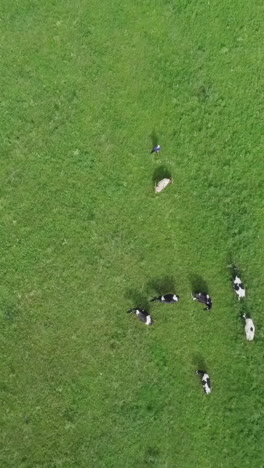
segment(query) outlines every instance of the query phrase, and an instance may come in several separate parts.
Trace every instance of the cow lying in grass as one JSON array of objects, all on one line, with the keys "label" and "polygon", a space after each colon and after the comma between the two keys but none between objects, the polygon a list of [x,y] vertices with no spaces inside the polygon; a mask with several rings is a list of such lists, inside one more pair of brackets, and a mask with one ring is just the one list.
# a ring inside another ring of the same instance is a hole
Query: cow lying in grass
[{"label": "cow lying in grass", "polygon": [[161,180],[155,185],[155,193],[159,193],[171,183],[172,183],[172,179],[170,178],[165,178]]},{"label": "cow lying in grass", "polygon": [[178,302],[180,298],[175,294],[166,294],[158,297],[154,297],[154,298],[149,301],[151,302],[157,302],[171,304]]},{"label": "cow lying in grass", "polygon": [[211,392],[211,384],[209,376],[206,372],[207,371],[200,370],[196,370],[196,374],[201,376],[201,381],[203,388],[203,389],[206,394],[210,394]]},{"label": "cow lying in grass", "polygon": [[236,275],[234,279],[233,280],[233,286],[234,290],[237,295],[239,299],[244,298],[246,295],[245,289],[243,284],[240,278]]},{"label": "cow lying in grass", "polygon": [[145,323],[147,325],[152,325],[153,323],[153,321],[151,317],[148,313],[148,312],[143,309],[139,308],[132,308],[128,310],[127,313],[133,313],[137,315],[139,319]]},{"label": "cow lying in grass", "polygon": [[201,303],[205,305],[206,305],[206,308],[203,310],[210,310],[212,307],[212,301],[209,295],[205,293],[201,292],[199,292],[192,294],[193,301],[194,300],[196,300]]},{"label": "cow lying in grass", "polygon": [[248,315],[244,314],[242,316],[245,321],[245,330],[246,338],[249,342],[250,341],[254,340],[255,332],[255,327],[252,319],[246,316]]}]

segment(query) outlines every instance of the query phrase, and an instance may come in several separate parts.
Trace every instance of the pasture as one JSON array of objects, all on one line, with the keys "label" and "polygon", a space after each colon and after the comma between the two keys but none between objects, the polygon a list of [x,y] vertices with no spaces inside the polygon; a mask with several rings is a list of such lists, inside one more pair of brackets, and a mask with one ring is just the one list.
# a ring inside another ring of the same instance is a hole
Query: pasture
[{"label": "pasture", "polygon": [[[264,467],[264,376],[263,286],[264,262],[264,165],[263,98],[264,76],[264,2],[185,0],[90,0],[34,2],[30,0],[18,2],[2,1],[0,6],[1,50],[1,199],[0,257],[1,261],[0,305],[1,357],[0,361],[1,435],[0,465],[4,468],[193,468]],[[156,294],[175,292],[182,298],[177,305],[151,304],[154,326],[149,328],[125,311],[144,303]],[[239,266],[248,294],[243,308],[232,291],[228,266],[232,260]],[[214,303],[209,313],[191,299],[192,289],[205,283]],[[256,341],[247,343],[239,314],[246,306],[256,324]],[[205,396],[195,370],[204,364],[212,380],[212,395]],[[163,174],[173,176],[173,183],[160,194],[154,194],[154,180]],[[153,140],[160,142],[162,152],[150,156]]]}]

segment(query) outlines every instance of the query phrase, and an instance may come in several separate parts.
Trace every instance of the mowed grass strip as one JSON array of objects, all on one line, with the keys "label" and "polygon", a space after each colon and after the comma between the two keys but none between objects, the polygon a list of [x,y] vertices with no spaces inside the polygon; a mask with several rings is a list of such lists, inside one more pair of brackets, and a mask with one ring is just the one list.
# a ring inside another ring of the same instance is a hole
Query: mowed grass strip
[{"label": "mowed grass strip", "polygon": [[[106,1],[50,2],[40,5],[24,0],[19,4],[3,1],[0,8],[2,45],[1,94],[1,272],[1,466],[8,467],[180,467],[260,467],[263,463],[263,311],[263,157],[262,100],[263,75],[263,5],[256,0],[249,7],[238,2],[198,1],[195,5],[186,1]],[[256,342],[246,343],[239,315],[241,308],[231,289],[228,266],[232,260],[239,266],[248,294],[246,305],[256,323]],[[124,312],[129,308],[143,303],[159,292],[170,292],[173,287],[182,300],[174,306],[151,305],[154,326],[149,328]],[[205,282],[214,302],[210,313],[190,299],[193,286]],[[213,394],[206,398],[194,370],[204,364],[212,379]],[[174,183],[158,196],[153,193],[154,178],[165,172],[171,173]],[[153,135],[157,135],[162,148],[160,155],[150,155]]]}]

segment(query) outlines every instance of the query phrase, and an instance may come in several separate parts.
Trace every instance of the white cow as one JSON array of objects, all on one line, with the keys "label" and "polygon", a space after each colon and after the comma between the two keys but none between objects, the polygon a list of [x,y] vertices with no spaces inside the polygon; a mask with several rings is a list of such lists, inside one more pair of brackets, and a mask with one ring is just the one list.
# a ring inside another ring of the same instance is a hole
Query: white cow
[{"label": "white cow", "polygon": [[172,179],[170,178],[165,178],[161,180],[156,184],[158,185],[155,185],[155,193],[159,193],[160,192],[171,183],[172,183]]},{"label": "white cow", "polygon": [[250,341],[254,340],[255,332],[255,327],[252,319],[246,316],[246,314],[243,314],[243,317],[245,321],[245,330],[246,338],[249,342]]}]

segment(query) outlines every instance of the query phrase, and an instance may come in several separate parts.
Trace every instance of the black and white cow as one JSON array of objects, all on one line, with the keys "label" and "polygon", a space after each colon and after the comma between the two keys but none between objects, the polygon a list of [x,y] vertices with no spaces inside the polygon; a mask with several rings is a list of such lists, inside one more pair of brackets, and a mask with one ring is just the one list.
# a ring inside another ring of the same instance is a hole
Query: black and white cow
[{"label": "black and white cow", "polygon": [[206,394],[210,394],[211,392],[211,384],[209,376],[206,372],[207,371],[200,370],[196,370],[196,374],[201,376],[201,381],[203,388],[203,389]]},{"label": "black and white cow", "polygon": [[255,327],[252,319],[245,314],[242,315],[244,316],[242,316],[245,321],[245,330],[246,338],[248,341],[252,341],[254,340],[255,332]]},{"label": "black and white cow", "polygon": [[145,323],[147,325],[152,325],[153,323],[152,317],[148,314],[148,312],[143,309],[139,308],[132,308],[128,310],[127,313],[133,313],[137,315],[139,319]]},{"label": "black and white cow", "polygon": [[212,307],[212,301],[209,295],[205,293],[201,292],[199,292],[192,294],[193,301],[194,300],[198,300],[198,302],[199,302],[206,305],[206,308],[203,310],[210,310]]},{"label": "black and white cow", "polygon": [[233,280],[233,288],[235,292],[238,295],[239,301],[242,297],[243,299],[246,295],[246,292],[243,284],[240,278],[236,275]]},{"label": "black and white cow", "polygon": [[157,302],[171,304],[178,302],[179,302],[179,296],[175,294],[166,294],[158,297],[155,297],[149,301],[152,302]]}]

